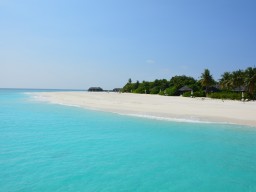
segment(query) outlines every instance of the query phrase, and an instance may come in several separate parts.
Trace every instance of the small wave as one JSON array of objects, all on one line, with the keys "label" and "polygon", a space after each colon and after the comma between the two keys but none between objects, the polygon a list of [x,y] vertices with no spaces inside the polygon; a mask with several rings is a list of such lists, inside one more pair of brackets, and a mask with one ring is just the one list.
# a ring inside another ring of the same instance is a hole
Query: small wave
[{"label": "small wave", "polygon": [[28,96],[29,94],[33,100],[46,102],[50,102],[47,98],[47,97],[39,95],[36,95],[32,93],[30,95],[28,92]]},{"label": "small wave", "polygon": [[135,117],[151,119],[163,121],[181,122],[186,123],[195,123],[212,124],[232,124],[234,123],[225,122],[221,122],[207,121],[195,119],[191,119],[187,118],[188,119],[182,118],[176,118],[166,117],[162,117],[150,115],[133,114],[128,114],[118,113],[119,115],[123,115]]},{"label": "small wave", "polygon": [[69,104],[58,102],[47,101],[50,103],[60,105],[67,106],[74,107],[85,108],[81,106],[80,105],[70,104]]}]

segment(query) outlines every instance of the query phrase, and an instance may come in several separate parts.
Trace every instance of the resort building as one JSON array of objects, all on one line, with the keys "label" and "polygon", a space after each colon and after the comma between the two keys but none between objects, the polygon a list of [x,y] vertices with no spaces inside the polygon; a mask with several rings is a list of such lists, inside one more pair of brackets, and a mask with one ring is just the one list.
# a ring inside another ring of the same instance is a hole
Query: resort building
[{"label": "resort building", "polygon": [[183,87],[179,89],[179,91],[181,95],[186,92],[191,92],[192,94],[193,89],[192,89],[187,86],[183,86]]}]

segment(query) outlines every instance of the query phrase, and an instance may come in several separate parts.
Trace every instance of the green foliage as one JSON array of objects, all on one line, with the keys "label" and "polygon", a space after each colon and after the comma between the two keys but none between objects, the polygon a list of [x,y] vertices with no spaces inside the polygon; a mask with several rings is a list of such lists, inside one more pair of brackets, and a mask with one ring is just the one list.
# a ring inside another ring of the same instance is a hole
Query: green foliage
[{"label": "green foliage", "polygon": [[182,96],[185,97],[191,97],[191,92],[188,91],[188,92],[183,93]]},{"label": "green foliage", "polygon": [[169,83],[166,79],[162,79],[160,85],[160,89],[163,90],[164,90],[169,87]]},{"label": "green foliage", "polygon": [[131,92],[133,88],[133,86],[131,78],[129,78],[127,83],[122,89],[123,92]]},{"label": "green foliage", "polygon": [[196,82],[195,84],[190,85],[190,88],[192,88],[194,92],[200,91],[201,89],[200,84],[199,86]]},{"label": "green foliage", "polygon": [[250,67],[246,69],[244,73],[245,73],[244,78],[245,76],[245,81],[244,81],[246,86],[248,89],[248,91],[250,98],[255,99],[256,97],[256,68],[254,68]]},{"label": "green foliage", "polygon": [[128,83],[122,88],[123,93],[124,92],[131,92],[132,88],[132,85]]},{"label": "green foliage", "polygon": [[142,93],[140,94],[145,93],[145,86],[142,84],[138,85],[140,86],[135,90],[135,93]]},{"label": "green foliage", "polygon": [[232,80],[232,74],[229,72],[224,72],[226,73],[222,74],[220,81],[221,82],[219,82],[222,88],[222,89],[227,90],[231,90],[233,85]]},{"label": "green foliage", "polygon": [[249,67],[245,70],[239,70],[231,72],[225,72],[222,76],[220,80],[220,84],[221,86],[224,90],[228,90],[230,91],[238,87],[244,87],[247,89],[248,97],[252,99],[255,99],[256,97],[256,68]]},{"label": "green foliage", "polygon": [[[208,69],[205,69],[201,75],[201,79],[197,81],[193,78],[185,75],[172,77],[169,81],[165,79],[157,79],[151,82],[147,82],[145,81],[141,82],[137,81],[133,84],[131,79],[129,79],[125,86],[122,89],[123,92],[128,92],[145,94],[155,94],[172,96],[176,96],[180,95],[179,91],[178,91],[181,87],[186,86],[192,88],[194,92],[192,96],[199,97],[205,97],[208,92],[210,92],[210,87],[216,83],[213,78]],[[249,67],[245,70],[239,70],[231,72],[225,72],[221,77],[219,84],[222,88],[222,92],[214,93],[209,94],[209,97],[215,98],[228,99],[236,99],[241,100],[241,93],[232,92],[234,89],[240,86],[245,87],[247,91],[247,97],[251,99],[256,99],[256,68]],[[184,96],[190,96],[190,92],[184,94]]]},{"label": "green foliage", "polygon": [[160,90],[159,95],[165,95],[165,91],[161,91]]},{"label": "green foliage", "polygon": [[215,82],[211,74],[210,73],[209,69],[205,69],[203,73],[202,72],[200,81],[202,86],[206,88],[206,95],[208,92],[208,88],[214,84]]},{"label": "green foliage", "polygon": [[186,85],[190,87],[190,85],[194,85],[196,84],[196,80],[194,78],[183,75],[184,76],[175,76],[171,78],[170,82],[170,86],[174,86],[178,88],[176,89],[179,89],[184,86]]},{"label": "green foliage", "polygon": [[156,87],[158,86],[154,87],[151,89],[150,90],[150,94],[158,94],[160,91],[160,87]]},{"label": "green foliage", "polygon": [[196,97],[205,97],[206,95],[204,91],[197,91],[193,93],[193,96]]},{"label": "green foliage", "polygon": [[[234,92],[218,92],[214,93],[211,93],[208,95],[210,98],[223,99],[240,100],[242,99],[242,94],[239,92],[240,93]],[[244,99],[247,99],[248,97],[248,96],[246,93]]]},{"label": "green foliage", "polygon": [[240,87],[238,86],[243,86],[245,83],[245,75],[244,71],[240,70],[236,70],[238,71],[234,71],[231,76],[231,83],[233,88]]},{"label": "green foliage", "polygon": [[137,80],[133,87],[134,91],[135,90],[139,87],[140,82],[139,84],[139,80],[138,82]]},{"label": "green foliage", "polygon": [[177,87],[173,86],[174,87],[167,88],[165,91],[166,95],[171,96],[178,96],[179,94]]}]

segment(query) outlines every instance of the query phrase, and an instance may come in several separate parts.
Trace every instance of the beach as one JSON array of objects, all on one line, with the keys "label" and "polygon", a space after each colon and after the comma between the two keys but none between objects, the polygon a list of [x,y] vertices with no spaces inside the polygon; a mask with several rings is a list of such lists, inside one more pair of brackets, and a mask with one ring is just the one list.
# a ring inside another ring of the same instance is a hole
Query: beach
[{"label": "beach", "polygon": [[34,97],[42,101],[46,101],[52,103],[73,106],[121,114],[141,117],[152,118],[163,120],[170,120],[186,122],[204,122],[227,123],[245,125],[256,127],[256,101],[245,102],[228,100],[224,100],[205,98],[190,98],[178,96],[171,96],[149,95],[142,94],[95,92],[41,92],[39,93],[33,93]]}]

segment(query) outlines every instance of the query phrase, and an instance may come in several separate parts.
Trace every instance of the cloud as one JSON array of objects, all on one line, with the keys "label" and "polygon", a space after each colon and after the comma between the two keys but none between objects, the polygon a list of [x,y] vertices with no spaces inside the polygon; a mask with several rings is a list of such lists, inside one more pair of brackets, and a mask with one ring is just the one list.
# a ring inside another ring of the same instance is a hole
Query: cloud
[{"label": "cloud", "polygon": [[146,63],[153,64],[155,63],[155,60],[151,59],[147,59],[146,62]]}]

